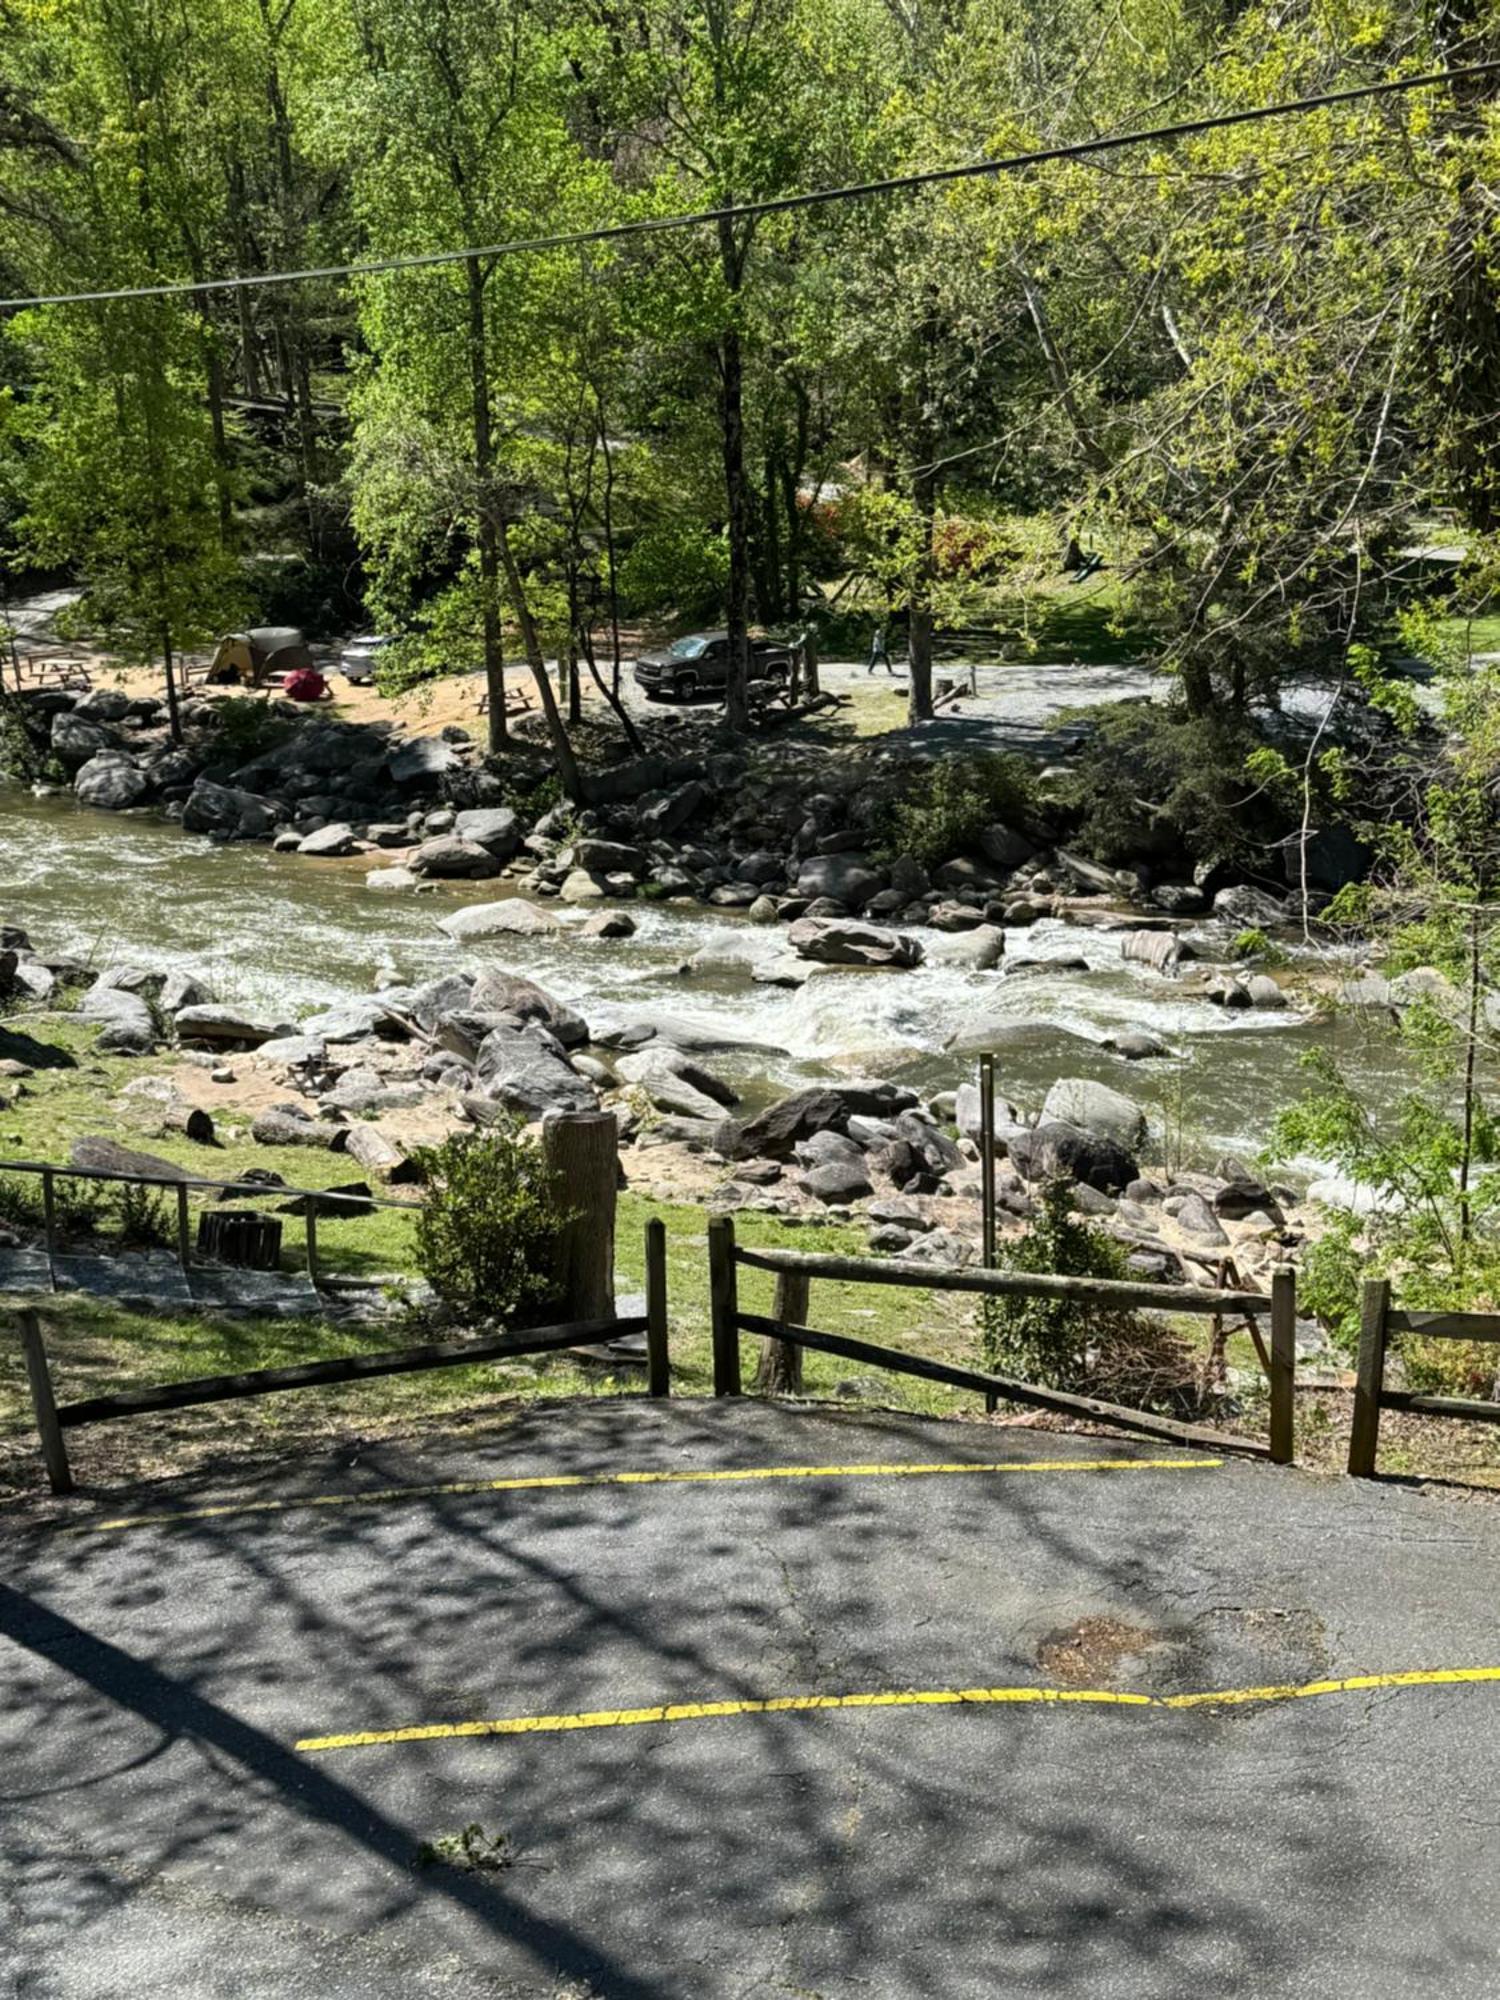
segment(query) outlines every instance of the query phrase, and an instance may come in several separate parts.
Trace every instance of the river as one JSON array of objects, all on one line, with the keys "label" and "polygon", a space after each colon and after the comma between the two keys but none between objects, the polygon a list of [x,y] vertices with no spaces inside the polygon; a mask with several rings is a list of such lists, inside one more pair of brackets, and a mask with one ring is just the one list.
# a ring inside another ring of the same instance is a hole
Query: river
[{"label": "river", "polygon": [[[319,863],[254,845],[215,846],[147,815],[103,814],[15,789],[0,792],[0,921],[23,924],[40,949],[71,952],[101,969],[126,961],[198,971],[218,996],[294,1020],[342,994],[368,992],[383,968],[415,983],[461,965],[490,963],[528,974],[596,1023],[622,1010],[689,1017],[763,1046],[712,1059],[754,1102],[822,1074],[877,1072],[937,1090],[973,1075],[974,1056],[949,1050],[954,1038],[997,1046],[999,1087],[1023,1108],[1036,1107],[1057,1075],[1088,1075],[1137,1097],[1174,1155],[1255,1150],[1265,1141],[1273,1113],[1304,1086],[1298,1060],[1312,1046],[1334,1047],[1375,1101],[1389,1096],[1401,1081],[1395,1059],[1358,1016],[1310,1024],[1289,1014],[1237,1014],[1184,996],[1171,980],[1122,962],[1116,935],[1051,921],[1007,935],[1010,971],[979,973],[932,964],[909,972],[820,971],[796,991],[754,982],[753,970],[784,952],[784,931],[695,905],[631,903],[638,930],[629,940],[587,940],[575,934],[585,912],[557,906],[569,927],[555,935],[454,944],[435,920],[461,903],[494,900],[496,884],[442,885],[433,893],[369,891],[363,884],[371,859]],[[1183,1058],[1130,1065],[1097,1045],[1130,1027],[1153,1030]],[[1018,959],[1085,958],[1088,969],[1015,971]]]}]

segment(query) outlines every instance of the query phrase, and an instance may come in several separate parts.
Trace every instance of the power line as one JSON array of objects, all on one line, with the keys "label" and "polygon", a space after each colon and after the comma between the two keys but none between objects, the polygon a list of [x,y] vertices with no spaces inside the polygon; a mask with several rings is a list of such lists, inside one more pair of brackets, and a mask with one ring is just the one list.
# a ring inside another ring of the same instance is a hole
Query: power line
[{"label": "power line", "polygon": [[643,218],[587,230],[330,266],[132,287],[0,299],[0,312],[41,306],[113,302],[196,295],[438,267],[480,258],[495,259],[755,218],[1016,171],[1026,167],[1086,157],[1450,83],[1500,72],[1500,58],[1477,64],[1423,74],[1024,153],[862,183],[808,191],[717,208]]}]

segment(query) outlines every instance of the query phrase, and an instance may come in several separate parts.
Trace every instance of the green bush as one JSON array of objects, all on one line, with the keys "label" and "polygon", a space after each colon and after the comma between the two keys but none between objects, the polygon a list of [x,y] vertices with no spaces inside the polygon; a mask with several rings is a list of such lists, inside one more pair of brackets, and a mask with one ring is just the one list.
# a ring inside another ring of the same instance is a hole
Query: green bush
[{"label": "green bush", "polygon": [[129,1247],[149,1248],[176,1245],[176,1217],[169,1212],[167,1198],[161,1190],[138,1184],[121,1183],[115,1191],[115,1209],[122,1243]]},{"label": "green bush", "polygon": [[264,700],[253,696],[230,696],[215,701],[212,709],[216,755],[243,764],[265,754],[286,740],[295,726],[285,718],[274,713]]},{"label": "green bush", "polygon": [[[1186,1343],[1160,1324],[1131,1313],[1041,1297],[996,1297],[984,1299],[980,1316],[981,1351],[986,1367],[1011,1378],[1073,1392],[1100,1392],[1120,1401],[1177,1408],[1198,1402],[1191,1351]],[[999,1264],[1009,1272],[1117,1279],[1125,1277],[1127,1254],[1122,1245],[1092,1229],[1072,1211],[1072,1183],[1062,1175],[1042,1184],[1039,1212],[1027,1232],[1001,1249]]]},{"label": "green bush", "polygon": [[1317,1321],[1337,1348],[1351,1356],[1358,1351],[1361,1280],[1369,1274],[1366,1257],[1358,1247],[1359,1219],[1352,1211],[1337,1211],[1323,1235],[1309,1245],[1303,1257],[1298,1280],[1298,1308]]},{"label": "green bush", "polygon": [[876,822],[881,854],[887,860],[909,854],[927,867],[936,866],[971,847],[985,828],[999,821],[1014,828],[1028,821],[1032,805],[1031,774],[1023,760],[1006,754],[942,758],[908,777],[900,793],[883,804]]},{"label": "green bush", "polygon": [[[0,1221],[18,1228],[40,1230],[46,1225],[41,1176],[0,1174]],[[98,1221],[100,1206],[97,1196],[89,1191],[86,1183],[60,1177],[54,1184],[54,1221],[60,1235],[82,1235],[90,1233]]]},{"label": "green bush", "polygon": [[456,1134],[439,1145],[414,1151],[413,1158],[428,1187],[416,1232],[416,1258],[420,1272],[446,1307],[465,1322],[521,1322],[536,1315],[554,1296],[558,1237],[567,1217],[560,1208],[555,1183],[539,1146],[513,1125],[478,1134]]},{"label": "green bush", "polygon": [[644,530],[631,545],[619,565],[618,580],[622,602],[629,612],[655,614],[673,611],[692,619],[720,616],[728,580],[728,547],[724,536],[689,522],[670,522]]}]

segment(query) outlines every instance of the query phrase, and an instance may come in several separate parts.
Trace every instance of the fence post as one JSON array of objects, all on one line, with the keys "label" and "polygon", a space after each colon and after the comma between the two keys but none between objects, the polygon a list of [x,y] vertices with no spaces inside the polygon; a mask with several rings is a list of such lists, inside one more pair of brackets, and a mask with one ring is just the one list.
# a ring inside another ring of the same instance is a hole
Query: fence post
[{"label": "fence post", "polygon": [[[802,1348],[794,1343],[767,1338],[763,1341],[754,1386],[757,1393],[772,1395],[797,1395],[803,1390]],[[772,1316],[779,1325],[804,1326],[808,1323],[810,1280],[804,1272],[778,1272]]]},{"label": "fence post", "polygon": [[317,1288],[319,1267],[318,1258],[316,1195],[308,1199],[305,1205],[305,1245],[307,1274],[312,1287]]},{"label": "fence post", "polygon": [[1295,1371],[1296,1279],[1292,1268],[1273,1271],[1271,1282],[1270,1416],[1269,1429],[1270,1458],[1274,1464],[1291,1464],[1295,1454]]},{"label": "fence post", "polygon": [[60,1495],[73,1492],[74,1484],[58,1414],[38,1315],[31,1309],[19,1314],[20,1336],[42,1452],[52,1491]]},{"label": "fence post", "polygon": [[1365,1280],[1361,1295],[1361,1319],[1356,1381],[1347,1470],[1351,1476],[1369,1477],[1375,1474],[1387,1334],[1386,1324],[1390,1287],[1388,1279]]},{"label": "fence post", "polygon": [[55,1184],[51,1170],[44,1170],[42,1178],[45,1242],[50,1290],[56,1292],[57,1282],[55,1267],[57,1230],[56,1225]]},{"label": "fence post", "polygon": [[556,1181],[560,1208],[567,1218],[559,1235],[557,1262],[561,1318],[565,1321],[606,1321],[616,1317],[614,1283],[615,1222],[619,1176],[618,1124],[612,1112],[549,1112],[543,1121],[542,1141],[545,1158]]},{"label": "fence post", "polygon": [[996,1172],[994,1098],[995,1065],[992,1053],[980,1057],[979,1078],[981,1134],[982,1262],[985,1268],[994,1268],[996,1255],[997,1220],[996,1215]]},{"label": "fence post", "polygon": [[709,1269],[714,1388],[714,1396],[736,1396],[742,1393],[739,1345],[737,1280],[734,1219],[728,1215],[711,1217],[708,1224]]},{"label": "fence post", "polygon": [[191,1261],[190,1222],[187,1184],[183,1182],[178,1184],[176,1192],[178,1247],[179,1261],[184,1273],[188,1271]]},{"label": "fence post", "polygon": [[670,1373],[668,1343],[668,1303],[665,1223],[659,1218],[651,1218],[645,1226],[645,1276],[647,1332],[647,1384],[649,1396],[658,1398],[670,1395]]}]

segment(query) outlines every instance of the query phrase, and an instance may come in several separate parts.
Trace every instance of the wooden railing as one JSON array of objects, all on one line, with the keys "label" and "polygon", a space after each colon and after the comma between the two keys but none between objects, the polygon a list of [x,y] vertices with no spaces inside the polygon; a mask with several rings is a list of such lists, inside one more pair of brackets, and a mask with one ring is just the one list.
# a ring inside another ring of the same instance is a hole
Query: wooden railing
[{"label": "wooden railing", "polygon": [[667,1272],[664,1225],[655,1218],[647,1224],[645,1249],[646,1311],[640,1315],[494,1333],[481,1337],[154,1385],[59,1404],[38,1313],[30,1308],[19,1314],[21,1343],[43,1457],[53,1492],[70,1493],[74,1486],[64,1432],[79,1426],[276,1393],[527,1356],[643,1332],[647,1342],[647,1389],[651,1397],[669,1394],[667,1334]]},{"label": "wooden railing", "polygon": [[[1270,1296],[1205,1288],[976,1269],[943,1269],[918,1261],[738,1247],[732,1217],[713,1217],[708,1226],[714,1394],[729,1397],[742,1393],[740,1338],[745,1334],[980,1393],[992,1407],[997,1399],[1117,1426],[1147,1436],[1268,1458],[1275,1463],[1291,1463],[1294,1451],[1295,1277],[1290,1268],[1274,1273]],[[818,1279],[982,1295],[1060,1299],[1085,1307],[1213,1316],[1229,1313],[1270,1314],[1268,1440],[1238,1436],[1084,1395],[1061,1391],[850,1337],[813,1329],[806,1324],[811,1283]],[[737,1277],[742,1268],[778,1275],[776,1314],[768,1318],[740,1310]]]},{"label": "wooden railing", "polygon": [[1361,1325],[1354,1404],[1347,1470],[1352,1476],[1375,1476],[1381,1411],[1388,1410],[1490,1423],[1500,1423],[1500,1405],[1493,1401],[1385,1389],[1384,1383],[1386,1352],[1392,1335],[1413,1334],[1430,1339],[1500,1344],[1500,1314],[1450,1313],[1393,1310],[1390,1306],[1390,1283],[1386,1279],[1365,1280],[1361,1296]]}]

